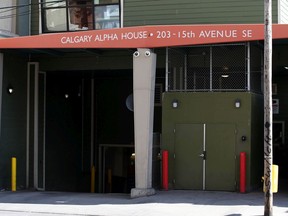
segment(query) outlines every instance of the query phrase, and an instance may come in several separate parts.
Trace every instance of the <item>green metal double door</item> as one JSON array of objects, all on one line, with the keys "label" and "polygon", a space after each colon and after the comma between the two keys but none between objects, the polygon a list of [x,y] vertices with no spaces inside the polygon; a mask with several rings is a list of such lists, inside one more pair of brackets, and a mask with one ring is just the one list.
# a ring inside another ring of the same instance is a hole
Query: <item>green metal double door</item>
[{"label": "green metal double door", "polygon": [[234,191],[236,190],[235,171],[235,152],[236,132],[236,128],[234,124],[177,124],[175,128],[175,144],[174,148],[175,152],[174,159],[174,188],[177,189],[213,190]]}]

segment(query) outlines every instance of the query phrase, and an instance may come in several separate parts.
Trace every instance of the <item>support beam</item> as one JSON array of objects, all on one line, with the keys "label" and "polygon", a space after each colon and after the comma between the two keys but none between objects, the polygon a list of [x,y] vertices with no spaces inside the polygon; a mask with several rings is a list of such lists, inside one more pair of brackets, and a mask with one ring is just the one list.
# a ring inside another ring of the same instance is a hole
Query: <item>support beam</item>
[{"label": "support beam", "polygon": [[149,49],[138,49],[133,55],[133,81],[134,113],[135,147],[135,187],[131,191],[131,197],[133,198],[152,195],[156,193],[152,186],[152,155],[153,133],[154,102],[155,81],[156,67],[156,54]]}]

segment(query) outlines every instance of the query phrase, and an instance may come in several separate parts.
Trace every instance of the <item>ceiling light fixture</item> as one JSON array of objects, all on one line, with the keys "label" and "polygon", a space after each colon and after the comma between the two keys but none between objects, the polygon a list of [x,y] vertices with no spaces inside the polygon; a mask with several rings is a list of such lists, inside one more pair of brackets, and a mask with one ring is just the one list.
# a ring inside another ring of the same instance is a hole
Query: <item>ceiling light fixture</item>
[{"label": "ceiling light fixture", "polygon": [[7,88],[8,95],[9,94],[13,94],[14,93],[14,89],[12,85],[10,83]]}]

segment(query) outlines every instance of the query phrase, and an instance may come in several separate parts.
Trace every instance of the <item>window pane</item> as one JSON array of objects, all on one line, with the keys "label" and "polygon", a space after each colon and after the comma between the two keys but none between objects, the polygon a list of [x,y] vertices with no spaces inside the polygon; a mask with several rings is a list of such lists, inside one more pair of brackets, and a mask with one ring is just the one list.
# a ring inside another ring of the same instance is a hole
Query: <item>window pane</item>
[{"label": "window pane", "polygon": [[67,31],[66,16],[66,10],[65,8],[61,8],[59,9],[50,9],[45,10],[44,17],[44,31]]},{"label": "window pane", "polygon": [[91,6],[93,1],[94,0],[69,0],[68,2],[69,6],[83,6],[87,5]]},{"label": "window pane", "polygon": [[108,5],[106,6],[101,6],[95,7],[95,29],[103,29],[118,28],[120,27],[119,18],[119,5]]},{"label": "window pane", "polygon": [[112,4],[119,3],[119,0],[94,0],[94,4]]},{"label": "window pane", "polygon": [[92,0],[69,0],[69,13],[68,17],[69,21],[69,30],[71,31],[80,30],[84,30],[93,29],[93,15],[92,4]]},{"label": "window pane", "polygon": [[68,16],[69,22],[69,30],[73,31],[76,30],[84,30],[93,29],[93,18],[92,7],[88,7],[85,6],[81,7],[73,7],[69,8],[69,18]]},{"label": "window pane", "polygon": [[64,0],[60,1],[62,0],[43,0],[43,7],[65,7],[66,5],[66,1]]}]

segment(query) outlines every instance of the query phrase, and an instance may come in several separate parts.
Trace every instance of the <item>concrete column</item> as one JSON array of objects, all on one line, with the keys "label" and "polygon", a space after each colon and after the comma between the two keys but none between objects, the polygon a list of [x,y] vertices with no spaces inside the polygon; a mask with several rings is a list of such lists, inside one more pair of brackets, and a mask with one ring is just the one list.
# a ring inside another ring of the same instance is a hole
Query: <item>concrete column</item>
[{"label": "concrete column", "polygon": [[147,196],[155,194],[155,191],[152,187],[152,155],[153,133],[154,102],[155,81],[156,67],[156,54],[149,49],[138,49],[133,55],[133,83],[134,117],[135,145],[135,187],[131,191],[131,197],[134,198],[143,196]]}]

